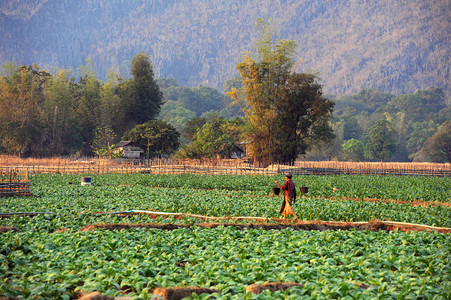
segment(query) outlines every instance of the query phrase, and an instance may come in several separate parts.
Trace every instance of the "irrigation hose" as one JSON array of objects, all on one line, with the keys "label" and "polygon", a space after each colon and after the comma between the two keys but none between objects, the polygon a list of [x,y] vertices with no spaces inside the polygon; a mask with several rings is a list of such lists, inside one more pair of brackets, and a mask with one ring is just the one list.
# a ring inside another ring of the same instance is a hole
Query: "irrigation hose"
[{"label": "irrigation hose", "polygon": [[51,212],[15,212],[13,213],[0,213],[0,217],[10,216],[19,215],[32,216],[40,214],[54,214]]},{"label": "irrigation hose", "polygon": [[[212,219],[226,219],[230,218],[237,219],[247,219],[262,220],[266,220],[269,218],[255,217],[218,217],[198,215],[193,214],[181,213],[158,212],[154,211],[136,210],[130,210],[128,211],[119,212],[99,213],[100,214],[136,214],[134,213],[141,214],[159,215],[178,216],[185,216],[197,218]],[[437,227],[426,225],[412,223],[408,223],[388,221],[378,221],[384,224],[391,225],[415,226],[436,230],[446,230],[451,228],[443,227]],[[351,222],[354,224],[367,224],[371,222]],[[351,223],[349,222],[331,221],[334,223]]]}]

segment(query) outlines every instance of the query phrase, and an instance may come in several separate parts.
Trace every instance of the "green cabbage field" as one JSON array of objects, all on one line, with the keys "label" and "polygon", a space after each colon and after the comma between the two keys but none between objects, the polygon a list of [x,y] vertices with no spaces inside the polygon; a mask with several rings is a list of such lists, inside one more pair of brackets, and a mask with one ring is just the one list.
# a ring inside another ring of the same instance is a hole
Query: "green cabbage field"
[{"label": "green cabbage field", "polygon": [[[193,214],[214,217],[261,217],[271,224],[281,222],[278,212],[283,198],[271,194],[275,179],[282,183],[284,176],[182,175],[92,175],[92,186],[80,186],[80,175],[34,175],[31,180],[32,197],[1,198],[0,239],[0,297],[27,299],[76,299],[81,292],[98,291],[104,295],[134,299],[152,299],[152,290],[157,287],[168,288],[190,286],[216,288],[219,292],[209,295],[192,295],[190,299],[206,299],[210,296],[224,299],[451,299],[451,235],[447,233],[390,231],[348,230],[305,231],[289,229],[269,230],[231,226],[205,227],[199,225],[207,221],[187,216],[151,218],[147,215],[137,214],[125,217],[118,213],[134,210]],[[451,228],[451,177],[340,176],[293,176],[296,187],[309,186],[309,193],[298,197],[294,209],[300,220],[363,222],[374,220],[411,223]],[[190,225],[171,230],[155,228],[79,230],[93,224],[171,224]],[[265,291],[258,295],[246,292],[246,286],[268,282],[295,282],[304,285],[281,291]],[[214,221],[230,224],[253,224],[255,220],[223,220]],[[40,213],[32,217],[20,213]]]}]

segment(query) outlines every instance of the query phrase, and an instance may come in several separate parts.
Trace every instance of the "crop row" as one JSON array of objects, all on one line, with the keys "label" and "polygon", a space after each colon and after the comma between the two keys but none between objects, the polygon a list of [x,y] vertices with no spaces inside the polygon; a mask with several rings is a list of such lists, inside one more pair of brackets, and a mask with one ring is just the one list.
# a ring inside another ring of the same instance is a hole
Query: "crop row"
[{"label": "crop row", "polygon": [[[225,216],[248,216],[268,218],[280,218],[278,211],[282,202],[281,197],[242,195],[237,195],[232,192],[183,189],[173,189],[151,188],[139,186],[119,187],[67,187],[63,186],[52,190],[48,195],[43,195],[39,198],[30,198],[22,197],[2,199],[2,212],[50,212],[51,214],[41,215],[30,220],[19,216],[0,220],[0,225],[17,227],[25,230],[54,231],[60,228],[67,228],[76,230],[87,224],[99,223],[124,222],[144,223],[150,220],[146,217],[135,217],[124,220],[114,215],[97,213],[102,212],[117,212],[133,210],[142,210],[175,213],[186,213],[218,217]],[[443,227],[451,227],[451,208],[443,206],[429,206],[425,207],[406,204],[359,201],[348,200],[344,201],[338,201],[305,197],[298,200],[294,206],[295,212],[301,220],[346,221],[352,222],[367,221],[373,219],[412,223]]]},{"label": "crop row", "polygon": [[[361,198],[392,199],[410,201],[418,200],[432,202],[436,201],[443,202],[451,202],[451,177],[422,177],[406,176],[402,177],[390,176],[354,176],[350,175],[316,176],[299,175],[292,178],[298,187],[305,186],[309,187],[309,195],[317,197],[336,197]],[[180,175],[166,175],[132,174],[126,175],[106,174],[104,175],[96,175],[92,177],[93,184],[98,186],[109,185],[117,186],[122,185],[135,185],[151,187],[219,190],[235,191],[239,193],[253,192],[263,196],[272,193],[275,179],[283,183],[284,176],[254,176],[226,175],[208,176],[184,174]],[[65,184],[70,181],[79,185],[80,177],[76,175],[35,175],[32,182],[39,187]],[[334,192],[334,187],[339,190]]]},{"label": "crop row", "polygon": [[[69,178],[65,176],[45,176],[32,179],[33,193],[38,197],[19,197],[2,199],[1,213],[28,212],[51,212],[52,214],[42,215],[31,220],[19,216],[0,220],[0,225],[17,227],[26,230],[53,231],[64,228],[77,230],[87,224],[121,222],[144,223],[150,220],[145,217],[135,217],[124,220],[116,216],[106,214],[100,215],[95,213],[104,212],[115,212],[133,210],[142,210],[175,213],[187,213],[211,216],[250,216],[268,218],[281,217],[278,213],[281,203],[281,197],[271,197],[262,192],[219,189],[210,190],[187,188],[155,188],[144,184],[124,185],[112,185],[111,176],[98,176],[93,186],[68,185]],[[406,204],[373,202],[349,200],[337,201],[321,198],[312,198],[308,196],[301,196],[293,207],[301,220],[346,221],[367,221],[374,219],[423,224],[432,226],[451,227],[451,208],[439,205],[423,207]],[[130,179],[126,176],[115,176],[116,179]],[[200,179],[210,179],[199,175]],[[107,180],[109,184],[100,184]]]},{"label": "crop row", "polygon": [[358,299],[379,298],[409,299],[419,297],[431,299],[449,299],[451,288],[450,264],[451,250],[451,236],[437,233],[370,232],[342,231],[309,232],[286,230],[277,231],[249,230],[238,230],[232,227],[212,229],[193,229],[179,229],[172,231],[137,229],[133,230],[60,233],[49,234],[30,231],[21,233],[8,232],[0,235],[0,270],[1,276],[0,295],[10,297],[19,295],[25,298],[40,297],[56,299],[60,298],[67,299],[76,291],[99,291],[110,296],[133,295],[146,299],[153,287],[195,286],[214,287],[220,291],[219,299],[245,299],[245,285],[275,281],[304,283],[304,288],[297,288],[284,292],[263,293],[258,299],[342,298],[347,297]]}]

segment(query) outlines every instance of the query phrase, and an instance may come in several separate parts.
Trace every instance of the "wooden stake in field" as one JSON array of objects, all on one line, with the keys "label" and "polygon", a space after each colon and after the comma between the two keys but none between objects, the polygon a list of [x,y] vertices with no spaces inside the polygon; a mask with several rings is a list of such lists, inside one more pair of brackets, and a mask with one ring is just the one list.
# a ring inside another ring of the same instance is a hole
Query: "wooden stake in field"
[{"label": "wooden stake in field", "polygon": [[0,188],[0,197],[23,196],[31,196],[30,185],[29,179],[28,172],[22,173],[14,169],[10,169],[5,172],[2,170],[0,174],[1,179]]}]

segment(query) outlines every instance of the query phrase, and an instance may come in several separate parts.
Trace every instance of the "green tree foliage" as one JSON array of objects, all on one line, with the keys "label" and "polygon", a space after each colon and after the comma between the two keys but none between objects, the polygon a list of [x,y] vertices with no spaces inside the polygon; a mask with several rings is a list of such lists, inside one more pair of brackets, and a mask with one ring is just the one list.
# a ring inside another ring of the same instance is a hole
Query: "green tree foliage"
[{"label": "green tree foliage", "polygon": [[232,106],[230,98],[225,96],[216,90],[206,86],[200,85],[196,87],[190,88],[183,86],[179,86],[176,80],[169,78],[160,78],[157,81],[160,86],[164,96],[164,103],[161,110],[159,118],[172,125],[180,132],[181,132],[187,121],[195,117],[200,117],[207,112],[217,112],[222,116],[228,118],[236,117],[237,113],[236,108]]},{"label": "green tree foliage", "polygon": [[20,155],[33,151],[33,147],[39,143],[40,119],[44,97],[44,88],[50,75],[45,71],[40,69],[36,65],[19,67],[14,65],[10,65],[8,75],[0,76],[0,137],[4,151]]},{"label": "green tree foliage", "polygon": [[322,94],[322,87],[318,82],[316,76],[309,74],[297,74],[291,73],[287,82],[282,87],[275,106],[277,114],[276,121],[276,141],[273,155],[274,161],[287,162],[294,161],[300,154],[304,154],[314,144],[320,142],[331,143],[334,137],[329,121],[331,119],[334,103],[325,98]]},{"label": "green tree foliage", "polygon": [[336,136],[334,140],[330,143],[331,142],[325,143],[320,141],[314,144],[310,150],[306,152],[307,153],[301,157],[304,159],[310,161],[319,161],[326,160],[330,161],[334,160],[338,160],[342,158],[342,148],[343,140]]},{"label": "green tree foliage", "polygon": [[184,127],[181,132],[182,137],[191,142],[193,141],[198,130],[207,122],[205,118],[194,117],[186,122]]},{"label": "green tree foliage", "polygon": [[231,120],[227,121],[223,118],[219,118],[211,122],[206,123],[199,129],[197,131],[194,137],[194,141],[189,145],[182,148],[177,154],[178,157],[197,158],[205,157],[210,158],[222,157],[223,158],[230,158],[233,153],[239,151],[239,142],[240,128],[243,124],[240,119]]},{"label": "green tree foliage", "polygon": [[396,150],[396,144],[394,140],[394,136],[395,134],[392,129],[390,123],[386,120],[380,120],[370,128],[367,133],[368,140],[365,146],[365,157],[371,160],[387,161],[393,156]]},{"label": "green tree foliage", "polygon": [[425,121],[421,122],[416,122],[412,124],[412,132],[409,134],[408,139],[406,144],[406,148],[410,154],[409,156],[413,161],[420,160],[424,160],[424,154],[422,150],[427,139],[431,137],[437,130],[437,125],[432,121]]},{"label": "green tree foliage", "polygon": [[407,122],[415,122],[419,120],[423,120],[430,119],[442,109],[446,108],[446,97],[442,90],[438,88],[430,88],[425,90],[419,90],[412,94],[400,95],[393,98],[388,108],[388,111],[401,112],[405,113]]},{"label": "green tree foliage", "polygon": [[449,101],[440,89],[434,88],[429,88],[425,90],[418,90],[414,93],[395,96],[388,94],[384,94],[374,89],[364,90],[354,95],[344,96],[336,100],[335,117],[331,123],[338,138],[342,139],[342,144],[349,138],[362,139],[361,131],[366,131],[378,121],[382,119],[389,121],[394,132],[393,139],[396,145],[396,151],[391,160],[396,161],[429,161],[423,150],[425,141],[434,134],[438,125],[450,119]]},{"label": "green tree foliage", "polygon": [[241,77],[239,76],[235,76],[228,80],[224,83],[224,91],[226,92],[230,92],[234,89],[240,89],[243,87],[243,83]]},{"label": "green tree foliage", "polygon": [[0,149],[2,149],[7,153],[19,156],[20,157],[29,150],[31,142],[31,138],[26,128],[25,128],[16,122],[10,122],[2,124],[0,139]]},{"label": "green tree foliage", "polygon": [[425,148],[424,150],[431,159],[436,162],[446,162],[451,163],[451,121],[446,121],[440,126],[435,134],[426,141]]},{"label": "green tree foliage", "polygon": [[246,116],[247,124],[244,135],[248,145],[249,154],[254,160],[267,164],[274,162],[290,162],[295,160],[299,154],[303,154],[316,140],[329,141],[333,140],[333,134],[328,122],[331,117],[334,103],[323,96],[322,88],[315,75],[307,74],[298,74],[293,72],[295,43],[291,41],[282,40],[274,44],[271,29],[266,21],[259,19],[257,23],[261,30],[260,38],[257,42],[257,62],[250,54],[243,56],[243,61],[236,66],[243,80],[243,90],[233,89],[227,94],[240,104]]},{"label": "green tree foliage", "polygon": [[94,139],[92,143],[91,147],[93,151],[97,156],[105,158],[117,158],[121,157],[121,153],[116,150],[115,143],[116,135],[113,130],[109,127],[104,127],[97,128],[94,132]]},{"label": "green tree foliage", "polygon": [[116,120],[118,113],[120,102],[120,98],[117,91],[118,89],[118,76],[114,73],[110,71],[108,78],[109,78],[107,82],[103,84],[101,92],[100,109],[100,127],[108,127],[112,128],[116,124]]},{"label": "green tree foliage", "polygon": [[94,137],[94,129],[100,127],[101,115],[100,116],[101,108],[101,94],[102,90],[100,81],[96,78],[90,61],[89,60],[87,68],[82,68],[82,72],[83,76],[80,78],[78,90],[78,98],[77,117],[78,125],[80,128],[83,141],[83,154],[88,155],[92,154],[89,145]]},{"label": "green tree foliage", "polygon": [[135,120],[139,124],[155,119],[160,110],[162,102],[162,94],[155,80],[154,76],[153,67],[150,61],[149,56],[145,53],[139,53],[133,58],[132,63],[131,72],[133,76],[132,85],[132,92],[134,104],[131,112],[131,118]]},{"label": "green tree foliage", "polygon": [[385,94],[378,90],[373,88],[373,89],[364,90],[360,91],[357,95],[352,98],[357,99],[358,99],[364,103],[366,107],[365,110],[371,113],[382,107],[383,107],[389,103],[394,96],[390,94]]},{"label": "green tree foliage", "polygon": [[335,118],[333,124],[332,122],[332,127],[337,138],[341,141],[340,146],[346,141],[353,138],[356,139],[361,139],[363,132],[363,130],[358,121],[356,116],[353,116],[349,110],[346,110],[341,116],[340,118]]},{"label": "green tree foliage", "polygon": [[[86,133],[85,141],[88,141],[91,134],[90,123],[86,124],[82,122],[90,117],[91,111],[86,109],[88,116],[84,116],[80,108],[82,103],[87,101],[85,96],[81,96],[82,92],[79,86],[74,83],[69,70],[59,70],[56,76],[50,78],[46,93],[42,116],[43,127],[41,139],[44,144],[49,145],[43,148],[43,155],[62,154],[67,154],[80,149],[83,139],[83,131]],[[80,98],[80,102],[76,101]]]},{"label": "green tree foliage", "polygon": [[343,155],[343,159],[347,161],[352,161],[356,162],[363,161],[364,159],[364,146],[363,142],[355,139],[351,139],[347,141],[342,145]]},{"label": "green tree foliage", "polygon": [[160,120],[150,120],[150,121],[136,126],[128,132],[121,138],[124,140],[128,140],[133,142],[138,146],[146,150],[146,155],[148,158],[158,156],[174,154],[178,149],[180,144],[179,140],[180,134],[176,131],[174,127]]},{"label": "green tree foliage", "polygon": [[359,138],[361,137],[363,133],[363,129],[362,128],[358,123],[356,118],[352,117],[343,121],[343,138],[344,140],[348,140],[355,137],[355,138]]},{"label": "green tree foliage", "polygon": [[198,103],[195,105],[192,104],[191,108],[198,113],[203,112],[214,110],[218,111],[227,105],[227,97],[226,97],[215,89],[203,85],[199,85],[192,90],[199,95],[200,95]]},{"label": "green tree foliage", "polygon": [[184,107],[184,105],[180,102],[169,100],[163,105],[160,114],[159,118],[165,122],[172,125],[177,131],[181,132],[187,121],[195,117],[196,113]]},{"label": "green tree foliage", "polygon": [[120,99],[120,109],[118,115],[118,125],[115,129],[119,134],[130,129],[139,124],[155,119],[159,113],[162,105],[163,96],[154,77],[153,67],[147,54],[145,53],[138,53],[132,60],[131,72],[133,78],[126,80],[121,79],[119,83],[118,92]]},{"label": "green tree foliage", "polygon": [[[96,128],[109,128],[121,135],[141,121],[156,117],[159,111],[161,103],[161,95],[153,77],[153,70],[147,56],[141,53],[137,55],[132,65],[133,78],[126,80],[110,72],[109,80],[105,84],[96,78],[91,61],[87,60],[87,65],[80,67],[81,75],[77,81],[71,74],[71,70],[56,70],[54,76],[36,66],[17,66],[10,64],[2,67],[2,75],[0,79],[0,151],[8,154],[49,156],[56,155],[66,155],[80,152],[85,155],[93,155],[92,146]],[[192,113],[186,119],[192,118]]]},{"label": "green tree foliage", "polygon": [[165,87],[162,90],[165,101],[176,101],[181,106],[191,111],[195,112],[198,118],[204,112],[212,110],[220,111],[230,104],[230,100],[215,89],[202,85],[196,87],[190,88],[183,86],[179,86],[175,80],[167,79],[160,79],[157,81]]},{"label": "green tree foliage", "polygon": [[134,100],[133,102],[131,83],[131,79],[127,80],[119,77],[118,83],[116,88],[116,92],[119,97],[119,102],[116,119],[115,125],[113,127],[114,131],[120,136],[135,126],[137,122],[132,119],[131,111],[133,110]]}]

